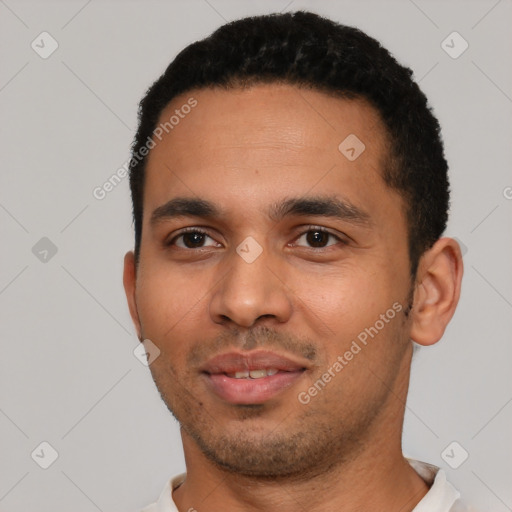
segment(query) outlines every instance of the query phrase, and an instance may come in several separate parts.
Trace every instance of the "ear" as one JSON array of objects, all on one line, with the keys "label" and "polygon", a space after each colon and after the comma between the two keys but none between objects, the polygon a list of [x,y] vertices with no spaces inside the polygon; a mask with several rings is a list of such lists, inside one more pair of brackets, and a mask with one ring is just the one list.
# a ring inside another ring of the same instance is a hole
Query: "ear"
[{"label": "ear", "polygon": [[141,326],[136,303],[136,270],[135,259],[133,251],[129,251],[124,258],[124,262],[123,283],[128,304],[131,317],[137,332],[137,335],[140,341],[142,341],[141,330]]},{"label": "ear", "polygon": [[410,336],[412,340],[421,345],[431,345],[440,340],[455,311],[460,295],[463,270],[462,254],[459,245],[453,238],[440,238],[421,258],[417,273],[412,314],[412,324]]}]

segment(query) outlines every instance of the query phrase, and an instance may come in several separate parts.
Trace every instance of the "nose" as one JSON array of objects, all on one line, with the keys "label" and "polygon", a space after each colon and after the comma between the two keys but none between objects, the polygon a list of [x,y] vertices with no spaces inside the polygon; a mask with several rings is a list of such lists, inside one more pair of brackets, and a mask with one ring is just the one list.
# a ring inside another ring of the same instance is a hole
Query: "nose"
[{"label": "nose", "polygon": [[263,250],[254,261],[234,251],[226,265],[227,271],[213,292],[209,306],[210,316],[215,323],[226,324],[230,322],[244,328],[252,327],[259,319],[271,319],[278,323],[283,323],[289,320],[292,310],[291,291],[283,281],[282,274],[279,270],[276,260],[271,258],[267,250]]}]

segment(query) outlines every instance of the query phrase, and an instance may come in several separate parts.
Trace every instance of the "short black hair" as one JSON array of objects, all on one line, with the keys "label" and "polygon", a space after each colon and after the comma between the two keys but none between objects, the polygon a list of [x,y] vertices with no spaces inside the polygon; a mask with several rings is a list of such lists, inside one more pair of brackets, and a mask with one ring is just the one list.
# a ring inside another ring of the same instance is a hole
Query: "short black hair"
[{"label": "short black hair", "polygon": [[135,230],[135,260],[139,262],[142,227],[146,156],[141,157],[141,150],[153,134],[163,110],[175,96],[196,89],[218,87],[229,89],[261,83],[284,83],[316,90],[343,98],[360,98],[366,100],[378,111],[386,129],[390,147],[382,173],[385,183],[405,199],[411,273],[414,277],[420,257],[442,234],[446,227],[449,204],[448,168],[444,153],[439,124],[427,102],[427,98],[412,78],[412,70],[401,65],[380,43],[357,28],[343,25],[309,12],[299,11],[293,13],[277,14],[249,17],[225,24],[206,38],[184,48],[148,90],[139,105],[139,126],[133,143],[130,164],[130,182]]}]

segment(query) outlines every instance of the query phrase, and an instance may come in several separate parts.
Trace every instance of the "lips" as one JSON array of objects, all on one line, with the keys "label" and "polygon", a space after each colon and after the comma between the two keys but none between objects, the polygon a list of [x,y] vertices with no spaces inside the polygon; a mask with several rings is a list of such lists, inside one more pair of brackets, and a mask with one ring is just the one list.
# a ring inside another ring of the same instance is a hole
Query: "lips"
[{"label": "lips", "polygon": [[305,364],[287,357],[268,351],[259,351],[245,354],[234,352],[219,355],[209,360],[201,369],[202,371],[210,374],[231,373],[242,371],[249,371],[275,368],[280,371],[296,371],[305,368]]},{"label": "lips", "polygon": [[224,401],[234,404],[263,404],[294,384],[300,378],[307,367],[304,363],[276,353],[267,351],[259,351],[251,353],[241,353],[233,352],[220,355],[209,360],[201,369],[202,374],[207,384],[208,388]]}]

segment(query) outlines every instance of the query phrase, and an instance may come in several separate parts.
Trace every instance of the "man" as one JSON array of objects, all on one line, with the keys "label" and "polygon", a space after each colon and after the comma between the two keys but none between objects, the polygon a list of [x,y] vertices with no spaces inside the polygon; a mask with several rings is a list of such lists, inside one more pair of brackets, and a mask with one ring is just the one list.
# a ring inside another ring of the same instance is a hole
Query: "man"
[{"label": "man", "polygon": [[152,375],[164,402],[180,423],[187,473],[173,478],[146,512],[191,511],[355,511],[465,511],[456,491],[437,467],[403,458],[401,436],[414,342],[425,347],[439,341],[458,303],[463,269],[460,248],[454,239],[440,238],[446,226],[449,195],[447,171],[438,123],[410,74],[376,41],[354,28],[343,26],[307,12],[247,18],[225,25],[208,38],[184,49],[149,90],[140,105],[139,126],[133,147],[130,178],[135,228],[135,250],[125,255],[124,283],[130,310],[140,340],[146,345]]}]

